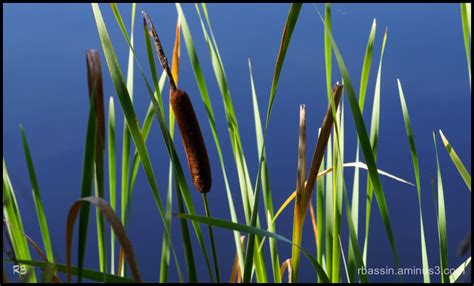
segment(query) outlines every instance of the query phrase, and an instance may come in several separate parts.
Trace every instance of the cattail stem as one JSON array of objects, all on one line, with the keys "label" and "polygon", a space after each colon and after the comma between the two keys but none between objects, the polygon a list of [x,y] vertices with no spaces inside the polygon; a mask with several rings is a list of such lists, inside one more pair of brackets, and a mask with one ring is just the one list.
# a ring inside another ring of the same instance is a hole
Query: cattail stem
[{"label": "cattail stem", "polygon": [[[220,279],[218,263],[216,250],[213,232],[212,228],[209,224],[208,226],[211,243],[213,254],[214,264],[216,275],[217,283],[220,283]],[[205,208],[205,212],[207,217],[211,217],[209,210],[208,202],[207,197],[207,193],[202,193]]]}]

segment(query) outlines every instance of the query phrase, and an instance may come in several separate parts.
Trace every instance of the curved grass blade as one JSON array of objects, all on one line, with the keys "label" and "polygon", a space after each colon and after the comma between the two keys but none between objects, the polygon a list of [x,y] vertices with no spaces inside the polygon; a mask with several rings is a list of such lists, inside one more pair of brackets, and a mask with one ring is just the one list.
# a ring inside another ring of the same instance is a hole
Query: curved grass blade
[{"label": "curved grass blade", "polygon": [[[8,234],[13,248],[16,260],[31,260],[31,256],[25,236],[23,235],[24,229],[14,191],[9,176],[4,157],[3,159],[3,203],[4,201],[3,212],[4,220],[8,222],[7,227]],[[31,283],[36,283],[37,281],[36,275],[33,268],[29,267],[26,267],[27,274],[25,274],[27,278],[26,282]]]},{"label": "curved grass blade", "polygon": [[[109,101],[108,126],[108,156],[109,178],[109,190],[110,204],[114,212],[116,212],[116,155],[115,116],[115,106],[114,101],[112,96],[110,96]],[[111,251],[110,260],[111,270],[111,274],[115,274],[115,236],[113,232],[111,232],[111,236],[110,247]]]},{"label": "curved grass blade", "polygon": [[120,220],[107,202],[99,197],[84,197],[74,203],[69,211],[67,220],[66,241],[67,246],[66,251],[67,261],[66,265],[68,278],[68,282],[71,282],[71,246],[75,220],[82,204],[87,203],[95,205],[99,211],[103,214],[115,233],[124,251],[134,282],[142,282],[137,263],[134,254],[132,246],[120,221]]},{"label": "curved grass blade", "polygon": [[[101,282],[103,281],[105,275],[105,282],[110,283],[131,283],[134,281],[128,278],[100,272],[85,268],[82,271],[82,275],[83,277],[94,281]],[[39,261],[25,260],[18,260],[17,262],[22,264],[40,268],[41,269],[45,269],[51,263]],[[65,264],[55,264],[57,272],[67,273],[67,268]],[[71,275],[78,275],[78,268],[74,266],[71,266]],[[12,260],[8,259],[3,259],[4,262],[13,262]]]},{"label": "curved grass blade", "polygon": [[22,125],[20,125],[20,131],[21,133],[25,156],[27,163],[29,174],[30,179],[32,187],[33,195],[36,211],[44,246],[46,252],[47,258],[49,262],[54,262],[53,251],[52,251],[50,235],[46,217],[44,211],[39,189],[39,185],[37,179],[30,151],[24,129]]},{"label": "curved grass blade", "polygon": [[[381,183],[378,174],[375,160],[362,116],[356,97],[355,92],[342,56],[331,33],[328,32],[331,40],[331,44],[337,60],[337,62],[345,84],[354,121],[365,159],[369,169],[369,174],[374,186],[375,195],[390,244],[397,269],[399,269],[400,265],[397,252],[389,214]],[[325,23],[317,8],[316,8],[323,24]],[[326,25],[325,28],[327,30]]]},{"label": "curved grass blade", "polygon": [[448,267],[447,242],[446,217],[445,207],[444,200],[444,194],[441,174],[439,161],[438,156],[435,131],[433,133],[433,137],[436,156],[437,168],[437,189],[438,223],[438,236],[439,240],[440,262],[440,270],[442,283],[449,283]]},{"label": "curved grass blade", "polygon": [[419,210],[420,216],[420,223],[421,245],[422,258],[423,274],[424,283],[430,283],[429,265],[427,253],[426,246],[424,231],[424,227],[422,214],[421,191],[421,185],[420,180],[418,158],[415,145],[414,136],[411,126],[408,110],[400,81],[397,79],[398,86],[400,99],[406,130],[407,135],[409,142],[415,176],[418,195]]},{"label": "curved grass blade", "polygon": [[[237,230],[250,234],[261,236],[270,237],[282,241],[291,245],[295,245],[287,238],[276,233],[271,232],[258,228],[247,225],[242,224],[238,224],[225,220],[215,218],[211,218],[203,216],[190,215],[186,214],[173,214],[181,219],[187,219],[198,222],[206,224],[215,226],[221,228],[232,230]],[[322,281],[329,284],[329,279],[323,269],[319,264],[314,257],[313,257],[304,249],[300,247],[302,253],[306,256],[317,273],[317,275],[321,277]]]},{"label": "curved grass blade", "polygon": [[471,190],[471,177],[469,173],[466,169],[462,162],[446,138],[441,130],[439,130],[439,133],[442,140],[443,144],[457,169],[469,190],[470,192]]},{"label": "curved grass blade", "polygon": [[[93,3],[92,7],[102,45],[111,77],[115,87],[133,139],[139,154],[143,168],[144,169],[162,220],[164,224],[164,229],[168,236],[171,234],[165,222],[165,216],[161,199],[147,148],[145,144],[131,100],[121,72],[116,56],[101,14],[100,9],[97,3]],[[183,280],[178,260],[176,259],[176,255],[172,242],[171,246],[176,265],[178,271],[178,275],[181,281]]]}]

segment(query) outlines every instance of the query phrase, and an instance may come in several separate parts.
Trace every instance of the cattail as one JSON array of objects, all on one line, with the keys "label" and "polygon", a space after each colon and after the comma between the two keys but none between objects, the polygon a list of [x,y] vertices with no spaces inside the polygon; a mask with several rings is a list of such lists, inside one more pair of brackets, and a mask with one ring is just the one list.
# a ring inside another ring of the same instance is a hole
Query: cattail
[{"label": "cattail", "polygon": [[209,192],[212,184],[212,180],[210,166],[207,152],[199,124],[190,99],[186,92],[177,88],[175,83],[160,41],[153,25],[150,19],[146,13],[142,11],[144,18],[144,27],[147,20],[151,29],[150,33],[153,38],[160,62],[167,74],[169,81],[171,91],[170,100],[170,104],[173,110],[176,120],[178,124],[186,155],[194,186],[201,193],[205,193]]}]

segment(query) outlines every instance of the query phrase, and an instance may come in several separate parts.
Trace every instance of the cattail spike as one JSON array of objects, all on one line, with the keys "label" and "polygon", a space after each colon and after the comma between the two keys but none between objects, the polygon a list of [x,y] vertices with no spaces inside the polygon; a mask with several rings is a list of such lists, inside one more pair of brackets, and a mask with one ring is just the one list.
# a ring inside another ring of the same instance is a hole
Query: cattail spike
[{"label": "cattail spike", "polygon": [[159,58],[160,63],[165,71],[168,77],[171,90],[176,90],[177,88],[173,78],[172,73],[170,68],[161,43],[157,34],[154,26],[152,22],[147,13],[142,10],[142,14],[145,18],[144,19],[144,27],[148,28],[146,23],[148,22],[150,26],[149,32],[151,37],[153,38],[155,47]]}]

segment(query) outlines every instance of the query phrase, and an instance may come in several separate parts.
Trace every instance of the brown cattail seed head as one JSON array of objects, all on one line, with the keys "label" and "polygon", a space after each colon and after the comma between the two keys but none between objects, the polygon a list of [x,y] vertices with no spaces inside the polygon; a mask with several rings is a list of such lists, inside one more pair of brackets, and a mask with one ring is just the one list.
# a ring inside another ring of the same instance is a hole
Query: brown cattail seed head
[{"label": "brown cattail seed head", "polygon": [[210,166],[207,152],[197,118],[188,95],[182,90],[176,89],[171,92],[170,101],[175,117],[179,127],[192,178],[195,188],[201,193],[205,193],[209,192],[212,184],[212,180]]}]

